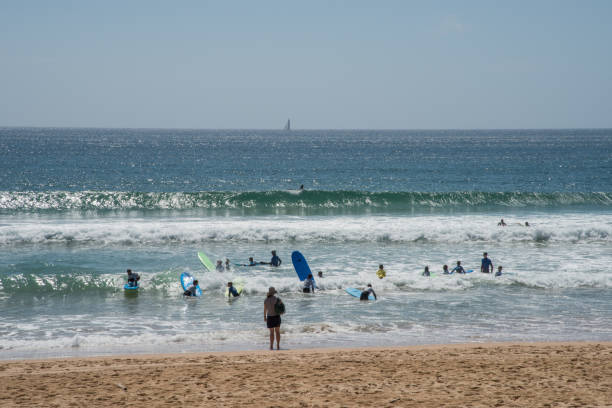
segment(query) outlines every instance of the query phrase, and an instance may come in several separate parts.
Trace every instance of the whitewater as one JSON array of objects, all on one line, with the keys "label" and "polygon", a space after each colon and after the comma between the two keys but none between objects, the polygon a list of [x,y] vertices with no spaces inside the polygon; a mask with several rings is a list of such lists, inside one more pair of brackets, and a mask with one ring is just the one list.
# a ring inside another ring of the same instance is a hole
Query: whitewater
[{"label": "whitewater", "polygon": [[[612,130],[428,131],[214,131],[183,130],[3,128],[0,137],[0,358],[228,350],[265,348],[267,331],[262,320],[264,295],[274,285],[288,307],[282,325],[286,348],[531,340],[612,340]],[[212,258],[244,264],[250,256],[267,262],[273,249],[284,259],[281,268],[232,266],[230,272],[208,273],[195,255],[202,250]],[[303,295],[289,258],[294,249],[303,252],[314,272],[323,271],[315,295]],[[183,299],[178,278],[185,271],[196,275],[205,294],[201,299]],[[380,300],[361,303],[344,292],[345,287],[362,287],[372,282]],[[126,296],[122,289],[127,267],[142,274],[139,296]],[[225,283],[238,279],[245,281],[245,295],[229,303],[223,296]],[[504,275],[496,277],[478,272],[483,251],[489,253],[495,267],[503,265]],[[453,267],[458,260],[474,274],[439,276],[444,263]],[[379,281],[374,272],[383,263],[388,277]],[[426,265],[438,275],[428,278],[420,275]],[[508,225],[498,227],[501,217]]]}]

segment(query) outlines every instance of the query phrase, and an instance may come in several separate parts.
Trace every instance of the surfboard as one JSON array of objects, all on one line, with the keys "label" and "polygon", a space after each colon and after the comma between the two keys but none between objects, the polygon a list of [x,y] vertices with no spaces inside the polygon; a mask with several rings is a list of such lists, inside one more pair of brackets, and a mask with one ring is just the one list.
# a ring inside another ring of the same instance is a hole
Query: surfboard
[{"label": "surfboard", "polygon": [[137,292],[139,288],[139,285],[133,286],[130,285],[126,283],[124,286],[124,290],[127,291],[133,292]]},{"label": "surfboard", "polygon": [[202,252],[198,252],[197,254],[200,261],[209,271],[213,272],[216,271],[215,266],[209,258]]},{"label": "surfboard", "polygon": [[304,281],[308,276],[311,272],[307,262],[303,255],[298,251],[294,251],[291,256],[293,265],[296,272],[300,280],[300,281]]},{"label": "surfboard", "polygon": [[[358,289],[349,287],[344,290],[349,294],[360,299],[362,291]],[[374,296],[371,293],[370,295],[369,293],[368,300],[375,300]]]},{"label": "surfboard", "polygon": [[[194,279],[192,275],[191,274],[187,272],[183,272],[180,276],[180,280],[182,287],[184,291],[191,285]],[[199,286],[200,285],[196,286],[196,296],[202,296],[202,292]]]}]

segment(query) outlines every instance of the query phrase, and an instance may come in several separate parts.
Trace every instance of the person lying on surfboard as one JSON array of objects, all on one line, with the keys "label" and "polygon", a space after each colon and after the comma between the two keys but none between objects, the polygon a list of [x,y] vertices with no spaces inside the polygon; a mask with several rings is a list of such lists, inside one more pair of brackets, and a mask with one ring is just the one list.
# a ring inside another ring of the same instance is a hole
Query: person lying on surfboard
[{"label": "person lying on surfboard", "polygon": [[444,264],[446,265],[443,265],[443,274],[446,275],[450,274],[449,270],[448,269],[448,265]]}]

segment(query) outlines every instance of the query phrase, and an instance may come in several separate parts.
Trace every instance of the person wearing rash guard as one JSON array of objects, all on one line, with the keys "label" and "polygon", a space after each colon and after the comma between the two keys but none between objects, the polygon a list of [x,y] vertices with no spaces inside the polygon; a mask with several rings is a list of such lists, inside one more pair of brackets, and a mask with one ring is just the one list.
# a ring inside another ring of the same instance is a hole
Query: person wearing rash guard
[{"label": "person wearing rash guard", "polygon": [[220,272],[224,272],[224,268],[222,260],[217,260],[216,269],[216,271]]},{"label": "person wearing rash guard", "polygon": [[376,301],[377,300],[377,296],[373,289],[371,284],[368,284],[366,289],[365,290],[361,292],[360,299],[361,300],[369,300],[369,296],[371,293],[374,297]]},{"label": "person wearing rash guard", "polygon": [[184,296],[193,296],[195,297],[197,292],[198,280],[194,280],[190,286],[183,292]]},{"label": "person wearing rash guard", "polygon": [[443,274],[447,275],[450,274],[449,269],[448,271],[448,267],[447,265],[443,265]]},{"label": "person wearing rash guard", "polygon": [[494,267],[490,258],[488,258],[488,254],[485,252],[481,261],[481,272],[484,273],[493,273],[494,269]]},{"label": "person wearing rash guard", "polygon": [[273,266],[277,267],[281,265],[282,261],[277,255],[275,250],[274,250],[272,251],[271,252],[272,256],[271,260],[269,264]]},{"label": "person wearing rash guard", "polygon": [[496,278],[498,276],[502,276],[502,269],[503,269],[501,265],[497,267],[499,268],[498,269],[496,273],[495,274]]},{"label": "person wearing rash guard", "polygon": [[303,289],[303,293],[314,293],[315,291],[315,287],[314,280],[312,274],[309,274],[307,278],[305,279]]},{"label": "person wearing rash guard", "polygon": [[245,266],[255,266],[258,264],[254,261],[253,257],[249,257],[249,263]]},{"label": "person wearing rash guard", "polygon": [[240,295],[235,287],[233,287],[233,283],[232,282],[228,282],[227,285],[230,296],[231,294],[233,297],[237,297],[240,296]]},{"label": "person wearing rash guard", "polygon": [[225,269],[226,271],[230,271],[230,260],[227,258],[226,257],[225,264]]},{"label": "person wearing rash guard", "polygon": [[466,273],[465,269],[461,266],[461,261],[457,261],[456,267],[454,267],[451,273],[457,273],[464,274]]}]

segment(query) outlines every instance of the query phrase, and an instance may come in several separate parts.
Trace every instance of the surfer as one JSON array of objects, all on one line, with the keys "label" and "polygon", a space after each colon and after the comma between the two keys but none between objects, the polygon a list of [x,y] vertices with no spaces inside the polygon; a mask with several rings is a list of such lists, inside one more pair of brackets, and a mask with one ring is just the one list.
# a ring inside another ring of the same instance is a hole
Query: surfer
[{"label": "surfer", "polygon": [[505,226],[507,225],[502,218],[498,224],[498,226]]},{"label": "surfer", "polygon": [[493,273],[494,269],[494,267],[491,260],[488,256],[487,252],[483,252],[483,257],[481,261],[481,272],[484,273]]},{"label": "surfer", "polygon": [[319,279],[320,278],[323,278],[323,273],[322,271],[318,271],[317,275]]},{"label": "surfer", "polygon": [[422,274],[422,276],[426,276],[429,277],[430,275],[429,267],[427,266],[426,265]]},{"label": "surfer", "polygon": [[448,268],[448,265],[444,264],[446,265],[443,265],[443,274],[447,275],[451,273],[449,272]]},{"label": "surfer", "polygon": [[303,293],[309,293],[312,291],[313,294],[315,291],[315,287],[314,280],[312,274],[309,274],[307,278],[305,279],[303,289]]},{"label": "surfer", "polygon": [[299,189],[299,191],[304,191],[304,185],[302,184]]},{"label": "surfer", "polygon": [[222,260],[217,260],[216,269],[217,272],[224,272],[224,268]]},{"label": "surfer", "polygon": [[376,273],[379,279],[384,279],[382,278],[386,277],[386,270],[385,272],[383,264],[380,264],[379,267],[378,271]]},{"label": "surfer", "polygon": [[277,267],[281,265],[282,261],[277,255],[276,252],[276,250],[272,250],[271,252],[272,256],[271,260],[269,264],[269,265]]},{"label": "surfer", "polygon": [[368,284],[366,289],[365,290],[361,292],[360,299],[361,300],[368,300],[370,294],[372,294],[374,296],[375,300],[377,300],[377,296],[374,290],[373,289],[371,284]]},{"label": "surfer", "polygon": [[127,280],[127,282],[129,286],[138,286],[138,281],[140,280],[140,276],[138,273],[132,272],[132,270],[131,269],[127,269],[128,282]]},{"label": "surfer", "polygon": [[525,225],[527,227],[531,226],[530,225],[526,220]]},{"label": "surfer", "polygon": [[233,283],[232,282],[228,282],[227,285],[228,289],[228,293],[234,297],[236,297],[240,296],[240,295],[235,287],[233,287]]},{"label": "surfer", "polygon": [[198,280],[193,280],[193,281],[189,287],[184,291],[183,295],[186,296],[194,296],[195,298],[197,291],[197,287],[199,283]]},{"label": "surfer", "polygon": [[270,287],[266,298],[264,302],[264,320],[269,330],[270,340],[270,350],[273,350],[274,338],[276,334],[276,339],[277,349],[280,349],[279,342],[280,344],[280,334],[281,316],[276,313],[275,306],[279,299],[275,295],[277,292],[274,287]]},{"label": "surfer", "polygon": [[228,271],[230,270],[230,261],[227,257],[225,260],[225,270]]},{"label": "surfer", "polygon": [[257,264],[254,260],[254,258],[253,257],[249,257],[249,261],[248,265],[244,265],[247,266],[256,266]]},{"label": "surfer", "polygon": [[457,261],[457,263],[455,267],[453,269],[451,273],[457,273],[464,274],[466,273],[465,269],[461,266],[461,261]]},{"label": "surfer", "polygon": [[502,269],[503,269],[501,265],[497,267],[499,268],[498,269],[496,273],[495,274],[496,277],[499,276],[503,275],[502,274]]}]

